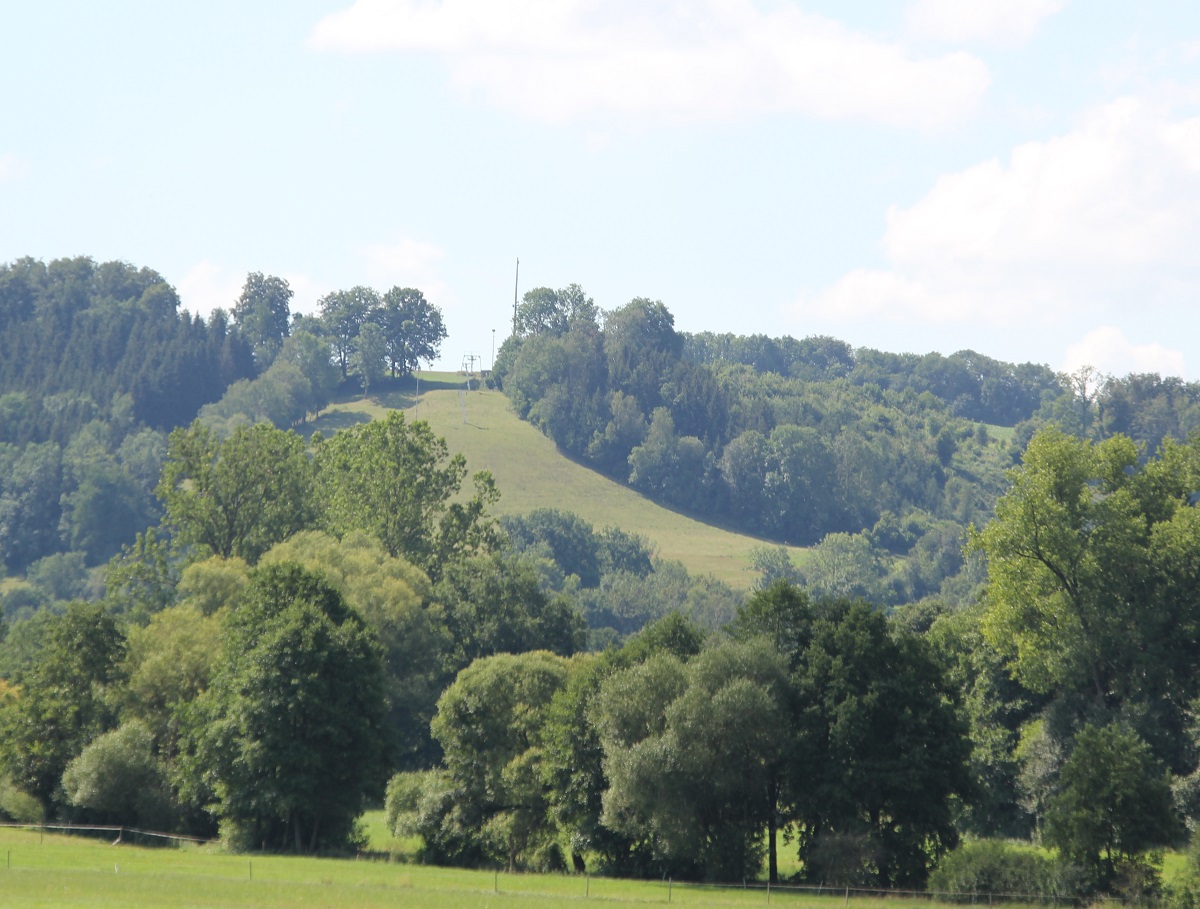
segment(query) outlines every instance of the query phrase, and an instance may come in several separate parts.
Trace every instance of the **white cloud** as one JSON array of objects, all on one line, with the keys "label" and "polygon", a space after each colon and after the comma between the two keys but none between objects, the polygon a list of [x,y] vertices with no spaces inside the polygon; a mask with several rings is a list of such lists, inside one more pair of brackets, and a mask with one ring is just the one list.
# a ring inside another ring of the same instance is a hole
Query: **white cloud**
[{"label": "white cloud", "polygon": [[440,273],[439,264],[445,257],[445,251],[431,242],[409,238],[402,238],[393,242],[367,246],[360,251],[366,265],[366,270],[373,284],[382,292],[394,286],[406,286],[419,288],[430,302],[442,308],[453,308],[458,303]]},{"label": "white cloud", "polygon": [[823,316],[834,319],[888,319],[900,314],[938,321],[954,321],[962,310],[978,308],[963,305],[964,301],[948,296],[931,295],[923,285],[897,272],[882,270],[856,269],[846,275],[820,297],[819,303]]},{"label": "white cloud", "polygon": [[427,242],[408,238],[403,238],[393,243],[372,245],[362,250],[369,268],[376,280],[394,284],[399,283],[413,276],[427,274],[436,262],[444,258],[445,252],[435,245]]},{"label": "white cloud", "polygon": [[1186,376],[1186,358],[1182,352],[1157,343],[1133,344],[1120,329],[1112,326],[1103,326],[1089,332],[1077,342],[1067,348],[1061,368],[1066,371],[1073,372],[1083,366],[1092,366],[1109,375],[1122,376],[1132,373],[1157,373],[1164,376]]},{"label": "white cloud", "polygon": [[1088,319],[1113,321],[1115,312],[1170,304],[1200,283],[1193,250],[1200,246],[1200,118],[1174,119],[1169,111],[1131,99],[1121,99],[1096,110],[1065,135],[1016,147],[1006,163],[995,159],[943,177],[914,206],[888,210],[882,248],[890,267],[876,271],[853,271],[800,309],[858,318],[1003,323],[1026,319],[1030,330]]},{"label": "white cloud", "polygon": [[749,0],[699,0],[686,4],[663,0],[530,0],[501,4],[488,0],[358,0],[352,6],[320,20],[309,38],[310,47],[326,51],[361,52],[399,51],[434,54],[446,59],[454,86],[467,94],[480,94],[490,103],[538,120],[562,121],[596,114],[686,120],[729,119],[765,113],[796,112],[831,119],[854,118],[905,126],[936,127],[956,120],[974,108],[991,80],[986,65],[963,51],[934,57],[914,57],[902,45],[855,33],[837,23],[785,4],[762,10]]},{"label": "white cloud", "polygon": [[913,37],[954,43],[975,42],[1012,46],[1025,43],[1030,39],[1040,23],[1066,6],[1068,0],[918,0],[905,12],[906,31]]},{"label": "white cloud", "polygon": [[[223,266],[206,259],[192,266],[176,285],[182,308],[206,318],[215,309],[220,308],[230,312],[241,294],[249,269],[238,270]],[[305,274],[296,272],[276,273],[284,279],[293,293],[290,309],[292,313],[316,314],[318,310],[317,300],[331,289]]]},{"label": "white cloud", "polygon": [[1006,165],[995,159],[939,179],[932,191],[908,210],[890,209],[884,247],[891,261],[921,267],[949,261],[974,267],[981,263],[1007,266],[1046,263],[1093,266],[1111,264],[1132,265],[1191,260],[1200,219],[1200,118],[1173,121],[1166,112],[1127,97],[1104,106],[1063,137],[1017,146]]},{"label": "white cloud", "polygon": [[192,267],[176,285],[182,308],[206,317],[218,307],[230,311],[240,295],[245,282],[245,273],[233,273],[208,260],[203,260]]},{"label": "white cloud", "polygon": [[299,313],[311,315],[318,313],[318,300],[332,289],[302,273],[285,273],[280,276],[287,281],[290,288],[293,292],[293,298],[290,305],[290,309],[293,315]]}]

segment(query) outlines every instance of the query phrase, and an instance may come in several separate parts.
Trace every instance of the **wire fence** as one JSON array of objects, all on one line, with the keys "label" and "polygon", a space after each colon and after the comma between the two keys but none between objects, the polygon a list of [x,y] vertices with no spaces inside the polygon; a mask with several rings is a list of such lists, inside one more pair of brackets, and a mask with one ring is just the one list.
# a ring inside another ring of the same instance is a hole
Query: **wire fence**
[{"label": "wire fence", "polygon": [[1157,896],[1128,896],[1124,897],[1096,894],[1085,896],[1069,894],[1003,893],[971,891],[935,891],[891,889],[813,884],[768,884],[757,881],[738,884],[712,884],[704,886],[722,890],[738,889],[764,891],[768,905],[772,895],[798,894],[842,900],[843,905],[848,904],[851,898],[866,898],[938,902],[949,904],[983,906],[1022,904],[1046,906],[1079,907],[1106,904],[1157,909],[1165,904],[1165,900]]},{"label": "wire fence", "polygon": [[24,823],[0,822],[0,828],[29,829],[44,831],[62,831],[74,833],[95,833],[116,834],[114,845],[122,843],[127,835],[134,838],[144,838],[152,840],[169,841],[199,845],[205,845],[216,841],[199,837],[146,830],[134,827],[98,825]]}]

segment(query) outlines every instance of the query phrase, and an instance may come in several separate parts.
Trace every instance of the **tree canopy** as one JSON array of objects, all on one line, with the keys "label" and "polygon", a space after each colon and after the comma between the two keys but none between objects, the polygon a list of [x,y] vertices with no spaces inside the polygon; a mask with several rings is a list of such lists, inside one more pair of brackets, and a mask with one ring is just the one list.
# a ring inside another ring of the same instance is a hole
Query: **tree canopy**
[{"label": "tree canopy", "polygon": [[386,418],[342,431],[328,439],[314,438],[314,460],[319,494],[329,528],[340,535],[358,529],[376,538],[392,556],[403,556],[427,571],[435,580],[440,574],[442,564],[454,555],[489,549],[493,539],[492,524],[485,509],[497,496],[489,474],[475,474],[475,495],[465,503],[454,499],[467,472],[462,454],[450,456],[445,441],[435,437],[426,422],[407,422],[402,414],[393,411]]},{"label": "tree canopy", "polygon": [[[1096,444],[1050,429],[1032,438],[1020,466],[1012,471],[1010,491],[998,502],[996,520],[979,532],[972,543],[987,555],[990,586],[983,631],[991,646],[1004,656],[1017,678],[1033,692],[1083,695],[1102,711],[1134,708],[1143,715],[1138,724],[1149,741],[1164,742],[1186,726],[1185,707],[1197,694],[1193,660],[1200,637],[1200,604],[1195,595],[1198,580],[1195,552],[1200,551],[1200,516],[1191,503],[1200,484],[1200,445],[1166,442],[1156,458],[1142,459],[1133,441],[1120,435]],[[1182,754],[1160,748],[1159,753],[1171,766],[1181,767]]]},{"label": "tree canopy", "polygon": [[377,640],[323,577],[286,562],[256,570],[246,595],[227,616],[224,650],[209,687],[196,701],[189,732],[190,768],[211,788],[223,834],[234,847],[278,849],[303,853],[348,847],[355,837],[355,822],[368,796],[381,794],[387,765],[383,727],[386,705]]}]

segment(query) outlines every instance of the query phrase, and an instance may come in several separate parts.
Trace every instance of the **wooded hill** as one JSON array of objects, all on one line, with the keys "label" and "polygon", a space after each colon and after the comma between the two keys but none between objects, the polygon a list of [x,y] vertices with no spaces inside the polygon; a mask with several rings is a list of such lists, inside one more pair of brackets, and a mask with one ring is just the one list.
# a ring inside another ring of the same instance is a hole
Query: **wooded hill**
[{"label": "wooded hill", "polygon": [[[540,288],[527,292],[515,315],[516,332],[502,346],[491,380],[508,395],[517,413],[538,427],[567,454],[661,502],[714,522],[782,543],[816,546],[796,576],[819,594],[860,596],[889,607],[935,595],[954,603],[967,603],[981,576],[960,557],[966,526],[986,524],[1011,468],[1036,429],[1052,423],[1080,437],[1100,440],[1122,432],[1153,453],[1164,438],[1184,439],[1200,425],[1200,385],[1155,376],[1103,377],[1087,370],[1073,376],[1056,374],[1043,365],[1003,363],[971,351],[921,356],[852,348],[838,339],[676,333],[672,315],[661,302],[639,299],[603,315],[577,284],[558,290]],[[776,556],[770,563],[771,576],[787,576],[788,564]]]},{"label": "wooded hill", "polygon": [[0,560],[11,573],[22,574],[36,561],[58,553],[75,552],[78,564],[100,565],[159,517],[153,493],[166,449],[166,430],[191,422],[202,405],[220,398],[230,384],[256,372],[251,347],[221,313],[206,321],[179,311],[177,293],[154,271],[117,262],[97,264],[85,257],[43,263],[28,258],[0,267]]},{"label": "wooded hill", "polygon": [[[1155,848],[1181,844],[1200,815],[1200,670],[1200,435],[1197,386],[1154,376],[1062,376],[970,355],[907,357],[852,350],[836,340],[680,336],[663,304],[641,299],[603,315],[578,287],[528,293],[491,380],[566,453],[672,506],[774,539],[812,544],[799,566],[779,547],[758,552],[759,583],[749,596],[655,556],[651,540],[553,508],[495,518],[499,488],[421,422],[391,411],[306,437],[296,433],[341,388],[379,389],[412,367],[408,352],[440,341],[441,318],[413,288],[340,290],[322,299],[320,316],[290,319],[286,281],[251,274],[229,320],[191,318],[152,272],[77,260],[7,266],[0,282],[5,350],[24,332],[44,352],[96,355],[94,382],[77,369],[24,361],[0,401],[17,416],[3,428],[0,518],[10,570],[26,569],[26,583],[6,585],[0,663],[0,813],[215,832],[232,848],[330,852],[354,847],[358,812],[385,795],[392,829],[417,834],[426,860],[527,868],[595,867],[613,873],[734,880],[776,870],[778,849],[795,848],[806,881],[914,886],[942,874],[941,889],[995,888],[1058,897],[1156,892]],[[170,364],[146,365],[99,324],[109,316],[179,355],[216,375],[199,416],[162,435]],[[1035,837],[1057,849],[1052,860],[997,842],[957,848],[963,837]],[[1194,879],[1178,895],[1181,909],[1200,892]]]}]

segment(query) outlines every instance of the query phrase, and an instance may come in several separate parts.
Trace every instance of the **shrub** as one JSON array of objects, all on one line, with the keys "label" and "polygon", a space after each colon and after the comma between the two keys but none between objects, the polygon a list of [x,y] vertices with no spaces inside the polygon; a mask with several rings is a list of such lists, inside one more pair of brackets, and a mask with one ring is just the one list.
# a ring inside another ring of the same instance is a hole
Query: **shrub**
[{"label": "shrub", "polygon": [[152,734],[143,722],[133,720],[94,739],[67,766],[62,776],[62,788],[70,804],[93,812],[95,819],[108,823],[162,829],[173,826],[176,814],[161,766],[154,754]]},{"label": "shrub", "polygon": [[37,824],[42,822],[43,818],[42,806],[37,799],[16,787],[8,777],[0,777],[0,818],[17,823]]},{"label": "shrub", "polygon": [[946,854],[930,876],[929,887],[931,891],[944,894],[950,899],[964,900],[976,894],[995,894],[1039,896],[1060,895],[1073,891],[1068,870],[1061,868],[1051,859],[1031,849],[996,840],[978,840],[963,843],[960,847]]}]

